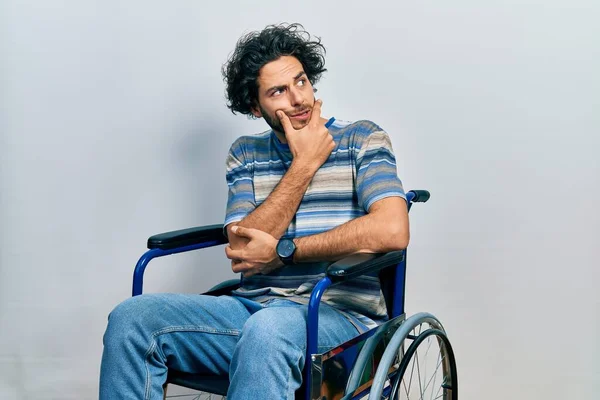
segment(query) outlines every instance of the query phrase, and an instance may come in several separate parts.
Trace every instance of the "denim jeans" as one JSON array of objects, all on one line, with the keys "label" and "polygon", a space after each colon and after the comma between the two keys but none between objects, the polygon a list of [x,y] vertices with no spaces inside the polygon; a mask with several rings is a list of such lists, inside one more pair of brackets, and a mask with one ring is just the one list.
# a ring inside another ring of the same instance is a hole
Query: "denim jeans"
[{"label": "denim jeans", "polygon": [[[168,367],[182,372],[230,376],[228,399],[294,399],[294,393],[301,385],[303,368],[305,363],[307,306],[284,299],[273,299],[261,304],[245,298],[226,296],[217,297],[188,294],[148,294],[130,298],[121,303],[111,312],[105,334],[100,379],[100,400],[135,399],[162,400]],[[333,307],[321,303],[319,314],[319,352],[324,351],[350,339],[359,333],[353,324]]]}]

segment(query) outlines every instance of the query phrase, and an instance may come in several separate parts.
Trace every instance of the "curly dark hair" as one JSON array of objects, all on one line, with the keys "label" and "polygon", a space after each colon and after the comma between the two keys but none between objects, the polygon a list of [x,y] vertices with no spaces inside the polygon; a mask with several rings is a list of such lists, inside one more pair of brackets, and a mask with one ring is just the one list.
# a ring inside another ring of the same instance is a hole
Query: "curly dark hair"
[{"label": "curly dark hair", "polygon": [[312,41],[310,35],[300,23],[289,24],[269,25],[264,30],[251,32],[241,37],[236,44],[236,48],[222,68],[222,72],[226,87],[227,106],[233,114],[237,112],[253,117],[251,109],[258,105],[258,85],[257,81],[260,69],[266,64],[283,56],[294,56],[299,60],[309,80],[313,85],[319,81],[322,73],[326,71],[324,55],[326,51],[319,37],[315,37]]}]

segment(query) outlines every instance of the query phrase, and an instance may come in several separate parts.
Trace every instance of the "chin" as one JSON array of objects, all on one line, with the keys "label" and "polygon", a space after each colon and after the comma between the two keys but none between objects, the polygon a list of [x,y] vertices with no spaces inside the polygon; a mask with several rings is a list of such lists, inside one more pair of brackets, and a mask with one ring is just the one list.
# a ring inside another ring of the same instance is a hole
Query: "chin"
[{"label": "chin", "polygon": [[292,124],[294,125],[293,126],[296,130],[301,129],[308,125],[309,120],[304,122],[298,122],[297,125]]}]

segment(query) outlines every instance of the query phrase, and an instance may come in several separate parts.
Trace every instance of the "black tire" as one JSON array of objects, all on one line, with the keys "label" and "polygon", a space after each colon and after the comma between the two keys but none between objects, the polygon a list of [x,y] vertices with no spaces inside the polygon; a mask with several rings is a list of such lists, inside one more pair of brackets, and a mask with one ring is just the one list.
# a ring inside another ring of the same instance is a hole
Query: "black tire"
[{"label": "black tire", "polygon": [[440,361],[440,365],[443,365],[443,372],[444,382],[440,382],[441,396],[436,395],[435,399],[454,400],[458,400],[458,381],[456,365],[454,354],[449,339],[444,331],[437,329],[427,329],[418,335],[409,346],[401,360],[397,373],[392,383],[389,399],[397,399],[401,389],[401,385],[411,361],[417,352],[420,345],[429,337],[435,336],[440,347],[440,353],[444,353],[444,355],[447,359],[447,364]]}]

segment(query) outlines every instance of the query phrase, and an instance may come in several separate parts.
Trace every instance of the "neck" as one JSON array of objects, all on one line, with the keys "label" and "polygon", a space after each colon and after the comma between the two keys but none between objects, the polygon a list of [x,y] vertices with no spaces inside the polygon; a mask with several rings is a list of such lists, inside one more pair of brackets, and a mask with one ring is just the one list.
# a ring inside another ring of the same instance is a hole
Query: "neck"
[{"label": "neck", "polygon": [[281,143],[286,144],[287,144],[287,140],[285,134],[277,130],[273,130],[273,131]]}]

